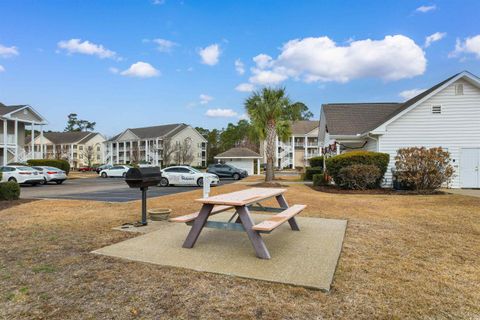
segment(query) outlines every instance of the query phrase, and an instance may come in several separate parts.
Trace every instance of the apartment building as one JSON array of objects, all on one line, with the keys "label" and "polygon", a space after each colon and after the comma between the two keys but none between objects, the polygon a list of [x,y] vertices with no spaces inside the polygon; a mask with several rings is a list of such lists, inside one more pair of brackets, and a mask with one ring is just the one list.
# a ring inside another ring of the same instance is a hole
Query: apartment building
[{"label": "apartment building", "polygon": [[105,162],[111,164],[148,163],[162,167],[171,164],[186,164],[194,166],[206,166],[207,158],[207,141],[199,132],[189,125],[182,123],[138,128],[129,128],[105,142]]},{"label": "apartment building", "polygon": [[62,159],[67,160],[72,168],[77,168],[95,164],[99,164],[104,163],[104,143],[106,140],[102,134],[94,132],[45,132],[40,134],[36,134],[33,140],[33,150],[31,136],[26,138],[25,151],[33,156],[30,158],[43,159]]},{"label": "apartment building", "polygon": [[39,114],[34,108],[28,105],[17,105],[7,106],[1,103],[0,104],[0,164],[5,165],[12,162],[24,162],[29,159],[34,158],[34,154],[25,151],[25,129],[28,128],[31,130],[40,130],[41,135],[43,132],[43,125],[47,124],[46,119]]},{"label": "apartment building", "polygon": [[[276,161],[276,167],[280,169],[287,168],[296,168],[309,166],[308,160],[313,157],[320,155],[318,140],[319,120],[302,120],[292,122],[291,127],[292,134],[286,141],[282,141],[276,136],[276,153],[275,157]],[[266,164],[265,143],[263,140],[260,145],[260,154],[262,154],[264,163]]]}]

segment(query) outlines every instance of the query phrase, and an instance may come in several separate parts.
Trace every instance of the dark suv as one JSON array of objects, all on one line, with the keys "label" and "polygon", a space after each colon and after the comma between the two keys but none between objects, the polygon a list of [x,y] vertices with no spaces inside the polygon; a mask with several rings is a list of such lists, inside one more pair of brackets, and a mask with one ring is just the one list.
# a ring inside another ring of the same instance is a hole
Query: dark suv
[{"label": "dark suv", "polygon": [[209,173],[216,174],[218,177],[223,178],[234,178],[232,179],[238,180],[242,178],[244,178],[249,175],[248,174],[246,170],[244,170],[240,169],[228,164],[212,164],[208,166],[207,171]]}]

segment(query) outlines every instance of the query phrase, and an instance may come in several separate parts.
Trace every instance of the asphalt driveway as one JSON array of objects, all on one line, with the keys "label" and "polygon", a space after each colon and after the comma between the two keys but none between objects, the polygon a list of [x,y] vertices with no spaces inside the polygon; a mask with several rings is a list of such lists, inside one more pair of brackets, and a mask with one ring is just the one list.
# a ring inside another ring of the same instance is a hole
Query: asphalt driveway
[{"label": "asphalt driveway", "polygon": [[[129,188],[122,178],[109,178],[105,179],[96,177],[94,178],[88,178],[67,180],[61,185],[51,184],[44,186],[22,186],[21,194],[21,198],[26,199],[63,199],[90,200],[110,202],[123,202],[141,199],[141,190]],[[148,197],[155,197],[172,194],[191,191],[199,188],[198,187],[188,186],[171,186],[167,187],[150,187],[148,191]],[[233,180],[221,180],[220,185],[226,184],[234,182]]]}]

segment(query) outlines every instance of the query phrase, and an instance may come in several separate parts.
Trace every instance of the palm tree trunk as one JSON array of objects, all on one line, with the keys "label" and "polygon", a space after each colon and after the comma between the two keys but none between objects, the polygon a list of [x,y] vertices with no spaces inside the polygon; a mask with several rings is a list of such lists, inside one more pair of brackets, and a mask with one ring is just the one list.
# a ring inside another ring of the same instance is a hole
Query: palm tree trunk
[{"label": "palm tree trunk", "polygon": [[272,121],[267,124],[266,137],[266,151],[267,163],[265,181],[268,182],[274,180],[274,169],[275,147],[275,135],[276,137],[275,123]]}]

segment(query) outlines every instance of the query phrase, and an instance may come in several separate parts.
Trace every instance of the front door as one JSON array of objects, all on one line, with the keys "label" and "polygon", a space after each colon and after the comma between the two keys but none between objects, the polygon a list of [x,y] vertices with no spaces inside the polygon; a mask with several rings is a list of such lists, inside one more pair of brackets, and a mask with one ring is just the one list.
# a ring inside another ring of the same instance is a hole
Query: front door
[{"label": "front door", "polygon": [[480,188],[480,148],[474,148],[470,149],[461,149],[460,170],[461,188]]}]

